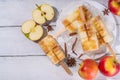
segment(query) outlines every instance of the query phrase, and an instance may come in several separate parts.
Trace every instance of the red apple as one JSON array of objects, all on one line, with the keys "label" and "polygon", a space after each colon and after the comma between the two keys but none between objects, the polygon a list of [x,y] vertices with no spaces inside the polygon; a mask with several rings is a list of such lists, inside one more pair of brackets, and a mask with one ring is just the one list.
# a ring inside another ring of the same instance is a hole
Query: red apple
[{"label": "red apple", "polygon": [[109,0],[108,6],[111,12],[117,15],[120,15],[120,0]]},{"label": "red apple", "polygon": [[102,74],[106,76],[111,77],[117,74],[120,70],[120,65],[116,59],[112,56],[106,56],[102,58],[99,63],[99,69]]},{"label": "red apple", "polygon": [[81,77],[85,79],[90,80],[96,77],[96,76],[98,72],[98,65],[94,60],[90,59],[85,59],[85,61],[84,59],[80,65],[80,69],[79,67],[78,73]]}]

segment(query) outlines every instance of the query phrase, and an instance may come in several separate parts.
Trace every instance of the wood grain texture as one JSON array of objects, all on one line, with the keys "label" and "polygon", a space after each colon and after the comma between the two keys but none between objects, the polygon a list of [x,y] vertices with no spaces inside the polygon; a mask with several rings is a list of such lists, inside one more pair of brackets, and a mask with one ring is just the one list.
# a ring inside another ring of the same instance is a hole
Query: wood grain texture
[{"label": "wood grain texture", "polygon": [[[13,58],[9,57],[0,57],[0,80],[84,80],[82,79],[78,76],[77,69],[78,71],[78,66],[73,68],[71,68],[72,72],[73,72],[73,76],[69,76],[64,70],[61,66],[57,66],[53,65],[47,57],[11,57]],[[111,78],[107,78],[101,74],[99,72],[98,75],[95,80],[119,80],[120,73],[117,75]],[[120,57],[119,55],[119,59],[120,61]]]},{"label": "wood grain texture", "polygon": [[[33,42],[25,37],[21,31],[21,27],[11,27],[13,28],[9,27],[5,27],[7,28],[0,28],[0,55],[45,55],[43,51],[42,51],[40,47],[37,43]],[[117,54],[120,54],[120,37],[118,37],[118,39],[116,43],[116,46],[114,47],[113,48]],[[118,36],[120,36],[120,32],[119,31]],[[119,26],[120,28],[120,25]]]},{"label": "wood grain texture", "polygon": [[117,25],[120,25],[120,16],[114,15],[115,19],[117,23]]},{"label": "wood grain texture", "polygon": [[0,58],[0,80],[50,80],[48,79],[53,80],[64,80],[68,78],[69,77],[62,67],[60,66],[56,67],[58,66],[53,65],[47,57],[18,57],[14,58],[8,57],[10,58]]},{"label": "wood grain texture", "polygon": [[1,9],[0,16],[0,24],[1,22],[0,26],[5,26],[16,25],[20,25],[25,21],[29,19],[32,19],[32,11],[36,8],[35,4],[39,4],[46,3],[51,5],[56,8],[58,8],[56,9],[60,12],[62,8],[63,8],[67,5],[73,1],[75,0],[68,1],[70,0],[64,0],[66,1],[62,0],[11,0],[13,1],[7,0],[0,0],[0,11]]},{"label": "wood grain texture", "polygon": [[21,31],[21,28],[20,27],[16,27],[10,28],[12,27],[8,27],[4,28],[0,28],[0,55],[32,55],[30,54],[34,55],[38,54],[36,55],[44,55],[44,54],[40,47],[37,43],[31,41],[25,37]]},{"label": "wood grain texture", "polygon": [[[51,5],[57,9],[59,13],[59,14],[56,15],[59,15],[62,10],[65,6],[73,2],[74,1],[80,1],[78,0],[64,0],[66,1],[62,0],[11,0],[13,1],[5,0],[0,0],[0,11],[1,9],[0,16],[0,22],[1,22],[0,26],[5,26],[16,25],[20,25],[25,21],[29,19],[32,19],[32,11],[36,8],[35,4],[37,3],[38,4],[47,3]],[[96,1],[106,6],[107,8],[107,1],[109,0],[93,0]],[[115,16],[117,20],[119,20],[120,20],[119,17]],[[120,24],[120,22],[118,21],[118,24]]]}]

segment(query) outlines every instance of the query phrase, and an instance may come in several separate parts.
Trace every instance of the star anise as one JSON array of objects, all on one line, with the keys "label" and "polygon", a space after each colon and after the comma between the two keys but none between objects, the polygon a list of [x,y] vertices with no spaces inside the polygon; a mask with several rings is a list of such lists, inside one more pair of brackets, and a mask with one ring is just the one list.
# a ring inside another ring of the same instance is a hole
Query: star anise
[{"label": "star anise", "polygon": [[54,30],[51,25],[47,24],[44,25],[47,26],[47,30],[48,32]]},{"label": "star anise", "polygon": [[67,52],[67,47],[66,43],[64,43],[64,47],[65,55],[66,58],[65,61],[69,68],[70,67],[76,66],[76,60],[70,56]]},{"label": "star anise", "polygon": [[76,66],[76,60],[74,58],[70,57],[65,60],[67,61],[65,61],[69,68],[70,67]]},{"label": "star anise", "polygon": [[104,15],[109,15],[109,9],[104,9],[103,12]]},{"label": "star anise", "polygon": [[53,30],[52,26],[50,25],[47,26],[48,32]]}]

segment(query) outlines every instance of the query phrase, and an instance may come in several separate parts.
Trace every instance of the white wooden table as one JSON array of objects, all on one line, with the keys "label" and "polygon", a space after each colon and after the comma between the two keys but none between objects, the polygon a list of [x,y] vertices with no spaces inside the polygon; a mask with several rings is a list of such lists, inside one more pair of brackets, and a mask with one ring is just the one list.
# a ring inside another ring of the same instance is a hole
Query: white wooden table
[{"label": "white wooden table", "polygon": [[[74,76],[70,76],[65,73],[65,72],[60,66],[58,67],[52,64],[49,59],[45,56],[44,52],[40,49],[39,45],[27,39],[21,32],[21,24],[26,20],[31,19],[32,11],[35,7],[36,2],[38,4],[46,3],[50,4],[58,9],[59,12],[61,12],[62,8],[76,0],[0,0],[0,80],[83,80],[78,76],[77,71],[77,70],[72,68],[70,69],[74,72]],[[102,75],[101,76],[100,72],[96,79],[97,80],[119,80],[120,73],[114,77],[110,78],[107,78]],[[119,41],[118,39],[117,44],[114,48],[117,54],[117,56],[120,62],[120,39]],[[109,0],[94,0],[106,6],[107,8],[107,1]],[[117,26],[120,30],[120,17],[116,16],[114,16],[117,22]],[[51,23],[54,25],[55,25],[55,23]],[[119,37],[119,36],[120,35],[116,36]]]}]

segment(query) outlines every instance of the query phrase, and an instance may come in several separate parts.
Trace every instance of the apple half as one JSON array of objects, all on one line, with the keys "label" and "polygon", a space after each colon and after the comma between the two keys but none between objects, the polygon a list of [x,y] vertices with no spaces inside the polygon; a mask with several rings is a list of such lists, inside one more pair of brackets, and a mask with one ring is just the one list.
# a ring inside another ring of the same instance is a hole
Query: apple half
[{"label": "apple half", "polygon": [[37,7],[34,11],[33,9],[32,16],[34,21],[39,24],[43,24],[47,21],[49,21],[53,19],[54,17],[54,11],[53,7],[47,4],[43,4],[39,6],[37,6]]},{"label": "apple half", "polygon": [[42,37],[43,33],[43,28],[39,25],[36,24],[35,21],[31,20],[27,20],[29,21],[24,22],[22,26],[22,31],[25,35],[26,37],[33,41],[37,41],[38,40]]}]

